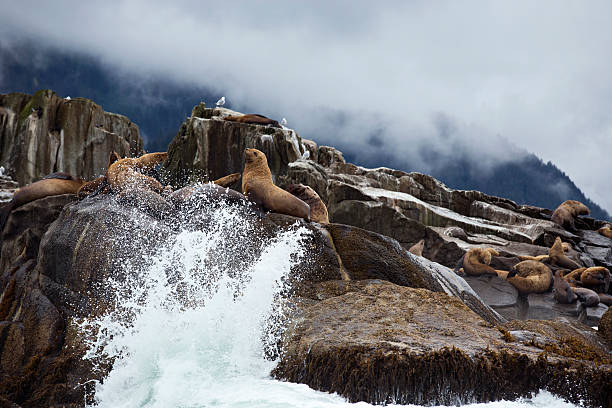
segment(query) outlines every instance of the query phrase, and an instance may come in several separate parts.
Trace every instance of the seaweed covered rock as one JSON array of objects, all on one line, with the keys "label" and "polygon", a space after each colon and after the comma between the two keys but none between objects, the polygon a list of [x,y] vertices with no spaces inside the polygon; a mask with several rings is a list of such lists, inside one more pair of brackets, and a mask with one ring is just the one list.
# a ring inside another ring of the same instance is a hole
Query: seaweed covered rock
[{"label": "seaweed covered rock", "polygon": [[606,406],[611,398],[609,385],[612,380],[612,361],[609,349],[588,328],[578,329],[566,323],[559,322],[547,324],[540,330],[537,322],[525,327],[538,331],[543,339],[539,344],[516,340],[508,330],[515,326],[495,326],[486,322],[457,299],[446,294],[399,286],[378,280],[351,282],[323,282],[311,294],[311,302],[303,302],[300,312],[284,336],[285,353],[272,375],[280,379],[304,383],[318,390],[336,392],[354,402],[444,405],[512,399],[545,389],[575,402],[582,401],[594,406]]}]

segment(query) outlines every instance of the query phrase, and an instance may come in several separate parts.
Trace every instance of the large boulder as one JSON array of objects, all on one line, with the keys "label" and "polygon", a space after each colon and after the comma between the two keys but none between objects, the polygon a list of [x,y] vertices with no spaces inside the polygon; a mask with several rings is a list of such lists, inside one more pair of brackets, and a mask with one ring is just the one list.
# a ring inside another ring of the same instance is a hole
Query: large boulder
[{"label": "large boulder", "polygon": [[8,174],[21,185],[27,184],[50,173],[61,171],[82,177],[88,180],[98,176],[106,169],[109,152],[114,150],[123,157],[139,156],[143,151],[143,143],[137,126],[124,116],[106,112],[98,105],[88,99],[78,98],[67,100],[59,97],[51,90],[40,90],[32,96],[20,93],[0,95],[0,165],[4,166]]},{"label": "large boulder", "polygon": [[[484,321],[457,299],[444,293],[399,286],[379,280],[352,282],[325,282],[320,284],[309,302],[302,302],[300,313],[285,334],[285,352],[273,373],[279,379],[304,383],[315,389],[338,393],[353,402],[362,401],[379,404],[453,405],[502,399],[513,399],[545,388],[576,403],[582,402],[595,406],[606,406],[612,397],[609,385],[612,380],[611,352],[589,328],[562,322],[533,322],[496,327]],[[522,335],[523,341],[511,334]]]}]

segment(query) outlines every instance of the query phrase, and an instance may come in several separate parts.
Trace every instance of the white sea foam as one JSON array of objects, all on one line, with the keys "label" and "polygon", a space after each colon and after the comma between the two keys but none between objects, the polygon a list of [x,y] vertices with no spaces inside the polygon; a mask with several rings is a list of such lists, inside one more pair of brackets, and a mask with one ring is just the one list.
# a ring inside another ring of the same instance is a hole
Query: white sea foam
[{"label": "white sea foam", "polygon": [[[268,330],[270,319],[282,313],[277,297],[283,278],[304,254],[304,241],[308,235],[306,229],[296,227],[268,239],[257,238],[252,222],[244,218],[236,208],[221,206],[214,211],[205,228],[179,228],[157,244],[158,250],[153,257],[135,256],[122,262],[125,276],[106,283],[117,296],[114,308],[108,315],[83,322],[80,329],[90,337],[88,358],[102,366],[106,362],[114,360],[114,367],[103,382],[96,385],[94,405],[102,407],[321,407],[372,406],[365,403],[350,404],[338,395],[314,391],[305,385],[276,381],[269,376],[276,362],[265,359],[266,350],[273,350],[276,344],[275,332]],[[572,407],[546,392],[542,392],[530,400],[468,405],[472,407],[503,408],[536,407]],[[257,247],[259,242],[261,251],[249,251],[248,247]]]}]

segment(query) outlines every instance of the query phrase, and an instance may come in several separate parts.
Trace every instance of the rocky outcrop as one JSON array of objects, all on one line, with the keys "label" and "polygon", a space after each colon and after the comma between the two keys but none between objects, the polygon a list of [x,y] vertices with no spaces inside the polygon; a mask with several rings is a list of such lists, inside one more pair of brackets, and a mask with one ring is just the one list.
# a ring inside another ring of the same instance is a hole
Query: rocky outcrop
[{"label": "rocky outcrop", "polygon": [[61,171],[90,180],[104,172],[107,165],[109,152],[116,151],[123,157],[139,156],[143,151],[143,143],[137,126],[124,116],[105,112],[100,106],[89,100],[83,98],[65,99],[58,97],[53,91],[43,90],[31,96],[19,93],[0,95],[0,164],[6,168],[6,173],[21,185],[25,185],[50,173]]},{"label": "rocky outcrop", "polygon": [[[22,406],[43,406],[55,404],[79,403],[87,395],[87,387],[79,385],[93,378],[101,378],[105,372],[93,371],[91,364],[81,358],[85,351],[83,333],[76,325],[80,318],[102,315],[112,304],[113,295],[104,283],[121,275],[121,262],[136,256],[144,263],[159,242],[177,232],[176,227],[185,217],[179,213],[159,213],[149,205],[123,204],[121,197],[99,196],[76,203],[74,195],[61,195],[34,201],[16,209],[10,216],[2,238],[2,256],[0,284],[4,288],[0,303],[0,326],[3,341],[0,345],[0,395]],[[501,323],[503,319],[481,302],[469,286],[445,267],[411,255],[393,239],[351,226],[333,224],[323,227],[316,224],[307,224],[293,217],[275,214],[263,218],[245,209],[246,221],[253,226],[252,238],[234,244],[241,249],[232,254],[233,262],[241,262],[240,258],[257,252],[260,244],[286,228],[293,228],[297,221],[310,231],[308,246],[312,254],[294,271],[295,293],[308,294],[317,283],[340,280],[347,282],[364,279],[377,279],[456,296],[491,324]]]},{"label": "rocky outcrop", "polygon": [[[169,182],[179,186],[190,180],[212,179],[241,170],[244,147],[254,147],[266,152],[276,184],[282,187],[298,182],[312,187],[326,204],[331,222],[354,226],[393,238],[406,250],[423,238],[424,242],[423,257],[449,267],[454,267],[466,251],[477,246],[494,247],[500,254],[496,268],[507,270],[519,261],[518,256],[525,255],[534,256],[546,254],[557,236],[573,244],[570,256],[587,266],[604,266],[612,269],[612,241],[595,232],[604,222],[582,217],[576,222],[580,232],[574,235],[550,221],[552,210],[525,205],[518,205],[510,200],[474,191],[453,190],[431,176],[413,172],[409,173],[386,168],[367,169],[346,162],[341,152],[329,146],[318,146],[314,141],[301,139],[291,130],[223,121],[224,116],[237,113],[224,109],[207,109],[202,103],[194,109],[169,148],[169,159],[166,164]],[[477,291],[505,316],[516,318],[549,318],[553,316],[567,316],[582,321],[591,321],[599,314],[578,303],[570,306],[557,305],[549,294],[532,297],[531,301],[521,294],[512,305],[507,304],[507,295],[490,286],[476,284]]]},{"label": "rocky outcrop", "polygon": [[265,153],[274,178],[287,172],[287,166],[302,156],[305,151],[300,138],[294,130],[251,124],[226,121],[223,117],[241,114],[224,108],[206,109],[203,103],[193,109],[192,116],[183,123],[177,135],[168,147],[168,159],[166,163],[166,181],[176,187],[181,187],[191,182],[214,180],[229,174],[242,172],[244,161],[244,148],[255,148]]},{"label": "rocky outcrop", "polygon": [[501,399],[513,399],[545,388],[576,403],[605,407],[612,397],[609,385],[612,380],[611,352],[591,329],[566,322],[515,322],[496,327],[487,323],[458,300],[444,293],[399,286],[381,280],[353,282],[330,281],[319,284],[308,302],[301,302],[301,312],[285,335],[285,353],[273,373],[277,378],[306,384],[315,389],[339,393],[354,402],[363,401],[380,404],[452,405]]},{"label": "rocky outcrop", "polygon": [[[243,149],[251,146],[266,152],[276,184],[303,183],[313,188],[328,205],[331,223],[323,226],[280,214],[261,214],[249,207],[239,207],[248,233],[220,242],[209,262],[227,262],[228,267],[244,266],[262,250],[263,244],[281,232],[299,226],[308,232],[303,245],[308,254],[287,279],[294,285],[286,294],[294,307],[275,376],[346,396],[349,400],[389,403],[450,404],[515,398],[543,388],[561,396],[593,406],[604,406],[610,399],[612,356],[606,340],[610,322],[603,306],[588,309],[579,303],[557,307],[550,293],[524,296],[498,277],[463,278],[449,269],[472,246],[493,246],[502,254],[491,262],[492,267],[509,269],[522,254],[543,255],[558,235],[574,245],[568,255],[587,263],[606,265],[612,242],[592,232],[601,222],[586,218],[577,222],[578,233],[572,234],[550,223],[550,211],[475,192],[451,190],[430,176],[387,169],[366,169],[347,163],[336,149],[301,140],[293,130],[224,121],[222,117],[235,112],[198,105],[171,145],[161,178],[177,187],[192,180],[213,179],[242,170]],[[187,227],[205,232],[211,226],[210,205],[178,211],[157,194],[142,192],[124,195],[101,195],[76,202],[73,195],[49,197],[23,205],[12,212],[1,237],[0,290],[0,400],[24,406],[82,406],[85,401],[92,402],[92,379],[103,379],[113,362],[93,368],[91,361],[82,359],[87,338],[78,322],[113,310],[116,294],[108,282],[139,278],[140,268],[163,241]],[[414,256],[406,250],[419,239],[425,239],[424,257]],[[601,336],[584,324],[595,325],[601,317]],[[125,271],[126,261],[136,267]],[[509,321],[532,318],[552,320]]]}]

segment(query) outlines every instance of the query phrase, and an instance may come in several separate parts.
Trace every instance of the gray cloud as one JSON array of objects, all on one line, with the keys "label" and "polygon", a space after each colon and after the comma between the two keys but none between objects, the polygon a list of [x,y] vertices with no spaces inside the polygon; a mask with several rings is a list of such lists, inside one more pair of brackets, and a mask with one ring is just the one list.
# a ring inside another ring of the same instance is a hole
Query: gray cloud
[{"label": "gray cloud", "polygon": [[234,108],[257,107],[261,113],[285,116],[300,133],[313,136],[320,143],[370,149],[381,143],[409,161],[419,162],[418,147],[424,144],[451,152],[459,146],[473,154],[481,167],[516,158],[520,153],[505,141],[526,149],[562,168],[591,199],[612,210],[612,192],[609,181],[609,154],[612,150],[612,117],[609,113],[612,99],[612,79],[609,75],[612,44],[612,26],[608,25],[612,9],[611,2],[519,2],[388,2],[377,4],[366,1],[288,3],[284,1],[222,3],[137,1],[116,3],[64,1],[49,2],[1,2],[0,35],[5,41],[26,36],[48,44],[95,55],[114,71],[156,75],[203,85],[225,96]]}]

